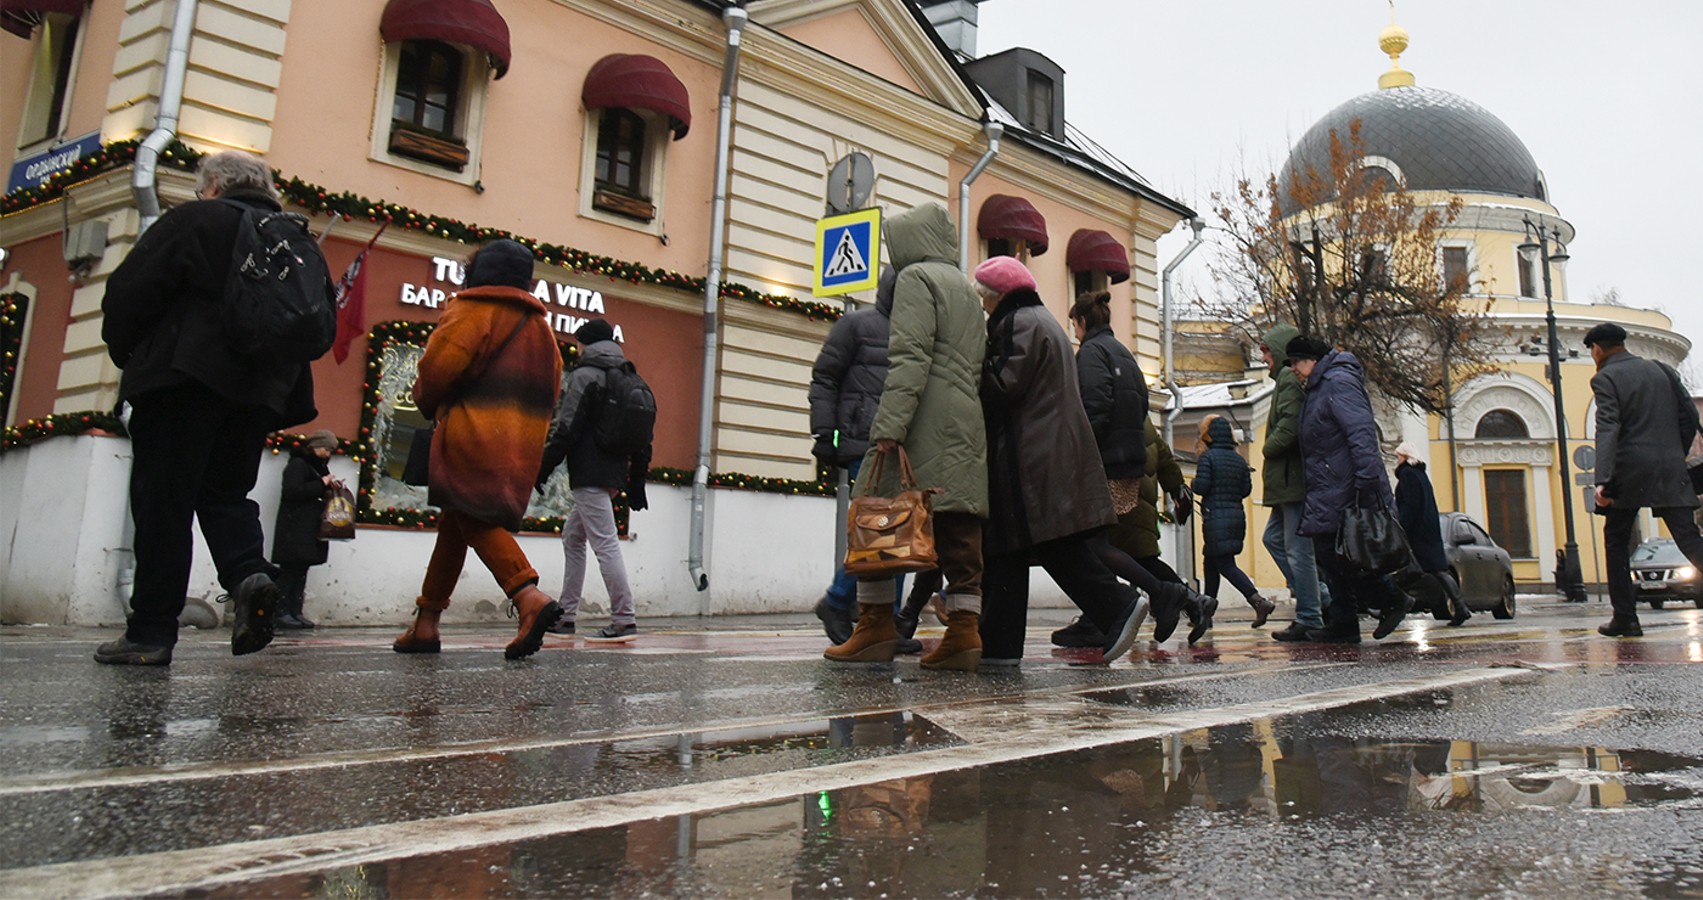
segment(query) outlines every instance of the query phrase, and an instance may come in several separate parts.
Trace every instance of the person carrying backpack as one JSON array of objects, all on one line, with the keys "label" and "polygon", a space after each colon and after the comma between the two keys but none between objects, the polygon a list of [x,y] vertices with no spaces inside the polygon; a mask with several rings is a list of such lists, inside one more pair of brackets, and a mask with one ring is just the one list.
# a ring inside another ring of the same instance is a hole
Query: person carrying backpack
[{"label": "person carrying backpack", "polygon": [[[102,304],[102,335],[112,361],[123,370],[118,400],[132,408],[128,424],[133,456],[130,487],[136,569],[125,635],[99,646],[94,657],[100,664],[169,665],[190,580],[194,523],[198,521],[222,585],[233,601],[232,654],[256,653],[271,641],[278,600],[278,568],[266,560],[258,505],[247,497],[255,484],[267,434],[317,417],[310,362],[329,349],[335,334],[333,290],[326,265],[301,216],[282,213],[269,167],[259,158],[239,150],[205,156],[198,169],[195,201],[174,207],[148,229],[109,278]],[[276,255],[256,250],[264,230]],[[250,274],[263,278],[239,277],[239,256]]]},{"label": "person carrying backpack", "polygon": [[591,319],[573,333],[582,346],[581,361],[571,374],[552,427],[537,480],[538,489],[563,461],[567,461],[573,506],[563,524],[564,576],[559,602],[565,614],[550,632],[573,636],[582,593],[588,543],[596,558],[610,599],[611,623],[586,637],[589,642],[630,642],[637,637],[635,605],[618,539],[613,500],[625,491],[631,511],[647,509],[644,486],[652,452],[651,443],[656,411],[654,395],[624,355],[607,320]]}]

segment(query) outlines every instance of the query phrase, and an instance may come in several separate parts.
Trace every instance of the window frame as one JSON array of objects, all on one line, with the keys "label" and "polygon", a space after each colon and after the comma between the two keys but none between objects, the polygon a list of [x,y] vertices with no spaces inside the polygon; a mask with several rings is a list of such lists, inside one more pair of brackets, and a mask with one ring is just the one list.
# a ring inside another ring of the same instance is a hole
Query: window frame
[{"label": "window frame", "polygon": [[[1058,86],[1054,79],[1044,73],[1031,69],[1025,69],[1024,88],[1024,103],[1026,116],[1025,127],[1049,135],[1053,135]],[[1045,85],[1045,107],[1037,111],[1036,104],[1036,96],[1037,88]]]},{"label": "window frame", "polygon": [[[671,125],[664,116],[648,110],[617,107],[608,109],[587,109],[584,116],[579,198],[579,216],[600,222],[659,236],[665,233],[665,205],[666,165],[673,136]],[[639,165],[639,182],[643,199],[605,190],[597,179],[597,164],[605,114],[619,110],[644,122],[646,151]]]},{"label": "window frame", "polygon": [[[19,156],[50,148],[63,140],[67,133],[82,51],[87,31],[79,16],[62,13],[47,13],[41,24],[32,30],[28,83],[20,108],[15,144]],[[51,83],[39,77],[39,57],[49,39],[51,28],[70,28],[71,32],[54,69],[54,76]],[[45,85],[47,98],[41,97]]]},{"label": "window frame", "polygon": [[1464,253],[1464,282],[1462,295],[1471,295],[1477,292],[1478,285],[1475,277],[1476,263],[1476,249],[1473,241],[1461,240],[1445,240],[1438,243],[1438,267],[1440,283],[1445,291],[1449,286],[1447,256],[1450,251],[1458,250]]},{"label": "window frame", "polygon": [[[392,91],[392,126],[405,125],[426,133],[457,141],[462,140],[456,129],[465,79],[465,68],[468,64],[467,53],[451,44],[435,40],[411,40],[400,42],[397,78]],[[416,107],[413,117],[406,121],[395,115],[395,104],[402,95],[403,77],[411,75],[419,77],[422,86],[428,89],[433,86],[429,79],[432,67],[431,60],[439,55],[448,57],[455,70],[453,78],[448,79],[449,101],[446,106],[446,127],[441,129],[432,128],[423,122],[428,104],[424,97],[416,96],[412,101]],[[410,47],[419,51],[418,56],[425,58],[411,67],[404,65]]]},{"label": "window frame", "polygon": [[1071,273],[1071,302],[1074,303],[1076,298],[1084,294],[1109,291],[1110,287],[1109,274],[1102,270],[1089,269]]},{"label": "window frame", "polygon": [[427,131],[404,130],[410,135],[465,149],[467,158],[459,170],[450,165],[425,160],[392,149],[396,130],[393,114],[401,66],[402,41],[386,44],[379,75],[379,88],[375,93],[369,157],[373,161],[473,187],[480,179],[483,137],[491,79],[491,69],[482,62],[486,57],[479,51],[454,43],[446,44],[463,55],[455,119],[459,126],[454,142]]}]

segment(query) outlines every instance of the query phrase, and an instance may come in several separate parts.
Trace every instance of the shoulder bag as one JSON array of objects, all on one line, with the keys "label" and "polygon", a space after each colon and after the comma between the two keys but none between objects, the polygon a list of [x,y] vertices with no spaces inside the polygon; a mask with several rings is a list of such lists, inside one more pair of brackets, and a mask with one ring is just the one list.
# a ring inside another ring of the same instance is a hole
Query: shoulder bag
[{"label": "shoulder bag", "polygon": [[920,489],[903,446],[896,448],[901,474],[898,496],[890,498],[872,496],[878,488],[883,464],[890,453],[877,452],[863,494],[851,500],[847,519],[848,537],[844,572],[861,577],[884,577],[907,572],[934,569],[938,564],[930,505],[932,495],[941,492],[939,488]]}]

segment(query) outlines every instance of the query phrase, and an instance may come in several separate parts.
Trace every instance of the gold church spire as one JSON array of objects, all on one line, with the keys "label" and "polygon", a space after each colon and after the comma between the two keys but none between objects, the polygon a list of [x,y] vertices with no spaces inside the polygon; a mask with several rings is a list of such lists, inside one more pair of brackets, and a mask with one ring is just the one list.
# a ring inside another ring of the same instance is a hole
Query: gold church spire
[{"label": "gold church spire", "polygon": [[1391,69],[1379,76],[1378,85],[1380,89],[1412,86],[1416,84],[1414,74],[1403,69],[1399,63],[1399,57],[1408,46],[1408,32],[1396,22],[1394,0],[1389,0],[1391,19],[1390,24],[1379,33],[1378,46],[1391,58]]}]

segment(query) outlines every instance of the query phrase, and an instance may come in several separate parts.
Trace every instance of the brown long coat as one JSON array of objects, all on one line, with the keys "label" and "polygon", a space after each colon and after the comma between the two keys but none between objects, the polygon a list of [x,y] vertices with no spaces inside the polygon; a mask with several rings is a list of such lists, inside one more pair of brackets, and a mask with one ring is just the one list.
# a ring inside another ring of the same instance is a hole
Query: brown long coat
[{"label": "brown long coat", "polygon": [[1074,355],[1061,325],[1031,291],[1008,293],[988,322],[988,344],[980,389],[987,426],[990,515],[984,539],[984,553],[991,555],[1022,550],[1044,542],[1108,526],[1116,520],[1095,436],[1080,398]]},{"label": "brown long coat", "polygon": [[[413,396],[422,414],[439,422],[432,443],[428,501],[436,507],[456,510],[512,531],[519,529],[536,478],[559,389],[561,357],[541,301],[521,289],[485,285],[461,291],[450,302],[419,363]],[[523,319],[531,318],[496,359],[490,357]],[[469,382],[470,371],[479,377]]]}]

